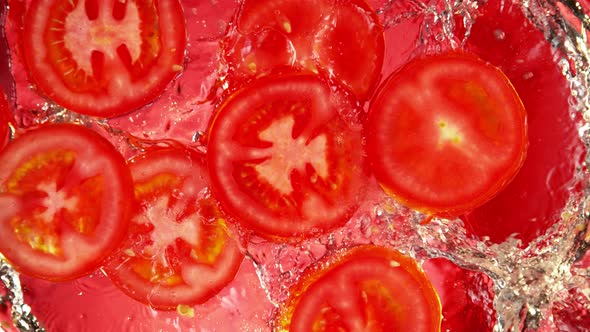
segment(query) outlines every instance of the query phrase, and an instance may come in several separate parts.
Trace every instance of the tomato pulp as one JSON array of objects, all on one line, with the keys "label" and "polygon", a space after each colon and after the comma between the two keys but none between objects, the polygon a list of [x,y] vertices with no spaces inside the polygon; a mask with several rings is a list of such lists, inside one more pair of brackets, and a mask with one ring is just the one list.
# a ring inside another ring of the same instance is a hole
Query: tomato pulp
[{"label": "tomato pulp", "polygon": [[21,272],[40,278],[52,280],[72,279],[90,272],[99,267],[105,257],[116,247],[123,236],[128,223],[133,198],[131,177],[124,160],[106,140],[90,130],[76,125],[57,124],[44,126],[26,133],[10,143],[0,154],[0,251]]},{"label": "tomato pulp", "polygon": [[209,193],[207,174],[202,158],[192,150],[175,148],[173,149],[155,150],[134,158],[129,162],[135,186],[135,193],[137,204],[125,242],[107,264],[105,270],[113,282],[133,298],[159,309],[173,309],[180,305],[190,305],[204,302],[214,295],[233,279],[243,258],[236,243],[227,234],[224,222]]},{"label": "tomato pulp", "polygon": [[29,4],[25,15],[22,42],[24,58],[32,80],[45,95],[64,107],[80,113],[102,117],[109,117],[129,112],[148,103],[161,93],[170,81],[182,71],[186,44],[185,24],[182,7],[177,0],[137,1],[77,0],[32,0]]},{"label": "tomato pulp", "polygon": [[288,74],[261,79],[236,92],[225,100],[214,117],[209,132],[207,152],[212,191],[224,210],[237,222],[255,233],[268,237],[291,239],[329,229],[345,222],[358,207],[364,178],[360,126],[346,120],[340,113],[355,110],[354,102],[345,94],[335,91],[319,76],[307,74]]},{"label": "tomato pulp", "polygon": [[386,191],[411,207],[434,215],[455,217],[488,201],[508,184],[517,173],[525,159],[527,146],[526,113],[521,101],[508,80],[498,69],[473,56],[460,53],[449,53],[415,59],[389,78],[371,104],[369,116],[366,126],[368,158],[376,178]]},{"label": "tomato pulp", "polygon": [[383,247],[371,246],[362,246],[347,250],[324,264],[319,264],[306,273],[300,282],[291,292],[292,296],[281,309],[276,322],[279,329],[295,332],[312,331],[318,332],[325,331],[400,331],[433,332],[440,331],[441,321],[441,308],[439,299],[432,285],[423,272],[412,259],[394,250]]}]

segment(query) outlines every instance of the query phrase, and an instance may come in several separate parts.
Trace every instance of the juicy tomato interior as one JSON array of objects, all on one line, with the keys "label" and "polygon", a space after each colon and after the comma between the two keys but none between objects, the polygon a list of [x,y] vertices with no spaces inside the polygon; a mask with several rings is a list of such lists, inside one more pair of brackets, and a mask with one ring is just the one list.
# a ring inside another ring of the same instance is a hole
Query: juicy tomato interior
[{"label": "juicy tomato interior", "polygon": [[376,331],[401,331],[434,332],[440,331],[441,321],[441,306],[437,295],[430,282],[422,271],[412,259],[386,247],[362,246],[344,252],[332,259],[311,269],[291,291],[291,296],[281,309],[276,322],[279,331]]},{"label": "juicy tomato interior", "polygon": [[173,309],[180,305],[188,305],[204,302],[214,295],[233,279],[243,258],[236,243],[229,237],[223,220],[209,193],[206,171],[202,159],[191,150],[171,148],[162,150],[154,150],[130,160],[130,166],[135,185],[136,210],[132,218],[126,240],[106,267],[107,274],[119,287],[135,299],[159,309]]},{"label": "juicy tomato interior", "polygon": [[351,91],[361,100],[365,100],[373,90],[377,82],[383,61],[384,47],[383,30],[375,13],[364,0],[351,0],[341,1],[325,0],[317,1],[303,0],[258,1],[246,0],[237,16],[236,31],[225,42],[225,57],[235,77],[240,78],[256,77],[267,74],[275,68],[288,65],[326,73]]},{"label": "juicy tomato interior", "polygon": [[300,74],[290,74],[262,79],[231,95],[219,108],[210,128],[208,146],[208,164],[213,193],[225,211],[246,228],[264,236],[280,238],[293,238],[332,228],[346,221],[358,206],[361,186],[365,178],[362,163],[360,127],[345,120],[339,112],[354,109],[354,103],[342,93],[332,91],[325,81],[314,75]]},{"label": "juicy tomato interior", "polygon": [[53,280],[71,279],[96,269],[102,261],[118,244],[124,234],[131,209],[132,193],[131,177],[124,160],[108,142],[88,129],[73,125],[48,125],[24,134],[8,145],[0,154],[0,204],[3,208],[0,213],[0,250],[20,271],[36,277]]},{"label": "juicy tomato interior", "polygon": [[436,215],[452,217],[479,206],[489,200],[509,183],[519,170],[526,156],[527,141],[526,112],[517,94],[508,80],[498,69],[470,55],[454,53],[426,57],[414,60],[389,78],[372,104],[366,128],[367,138],[367,152],[371,166],[377,179],[385,190],[411,207]]},{"label": "juicy tomato interior", "polygon": [[92,0],[32,0],[26,13],[23,36],[24,58],[33,80],[46,96],[65,107],[80,113],[104,117],[113,116],[131,111],[152,101],[182,69],[186,39],[185,24],[181,4],[176,0],[164,0],[150,1],[140,0],[128,1]]}]

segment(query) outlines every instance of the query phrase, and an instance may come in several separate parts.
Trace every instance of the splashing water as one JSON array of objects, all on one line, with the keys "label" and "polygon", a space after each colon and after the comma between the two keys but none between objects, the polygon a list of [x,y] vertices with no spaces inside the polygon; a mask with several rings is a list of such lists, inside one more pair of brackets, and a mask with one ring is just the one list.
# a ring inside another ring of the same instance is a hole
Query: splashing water
[{"label": "splashing water", "polygon": [[[482,330],[485,325],[494,331],[590,331],[590,269],[587,251],[590,239],[588,224],[588,174],[586,169],[589,143],[588,56],[585,30],[580,28],[590,22],[578,4],[570,3],[525,1],[512,3],[501,1],[496,9],[500,15],[519,16],[534,28],[550,46],[549,61],[542,63],[563,75],[569,97],[560,119],[573,120],[570,130],[576,133],[567,138],[572,171],[567,182],[568,193],[559,206],[549,208],[555,212],[543,230],[520,239],[512,235],[490,240],[490,236],[478,236],[486,233],[468,226],[474,222],[468,217],[463,220],[436,220],[426,225],[419,224],[424,217],[382,197],[377,198],[374,205],[361,210],[345,228],[295,247],[287,245],[273,246],[266,243],[249,246],[252,259],[260,265],[260,274],[271,299],[280,304],[288,295],[289,286],[295,282],[303,269],[330,250],[366,243],[389,245],[424,262],[426,271],[441,272],[427,267],[438,257],[478,274],[470,284],[473,302],[488,312],[479,318],[487,322],[470,330]],[[520,81],[534,81],[534,75],[544,74],[533,68],[512,69],[508,61],[496,60],[507,55],[499,48],[497,54],[489,55],[469,37],[480,38],[483,29],[478,24],[486,13],[483,2],[465,1],[424,2],[408,0],[387,2],[378,10],[386,28],[386,41],[395,41],[402,50],[393,56],[386,53],[384,75],[391,73],[408,60],[420,55],[460,49],[475,50],[487,60],[501,67],[508,75],[521,72],[517,80],[511,78],[526,104],[527,91],[519,91]],[[505,31],[499,22],[499,27],[490,29],[488,38],[501,42],[509,38],[508,34],[526,34],[530,29]],[[550,171],[543,189],[556,199],[560,194],[551,176],[562,171],[556,168]],[[405,43],[399,32],[415,31],[415,36]],[[525,67],[525,60],[534,62],[536,53],[526,59],[526,54],[515,64]],[[543,124],[530,119],[538,127],[548,129]],[[575,9],[568,16],[563,12],[570,7]],[[454,331],[452,323],[447,323],[447,331]],[[516,53],[526,51],[511,49]],[[368,228],[373,234],[365,234]],[[575,161],[582,156],[584,161]]]},{"label": "splashing water", "polygon": [[[590,112],[590,67],[586,31],[590,21],[584,5],[573,1],[450,1],[393,0],[372,3],[386,29],[385,36],[388,46],[382,76],[387,76],[413,57],[446,51],[468,50],[499,67],[509,76],[529,112],[529,124],[532,141],[527,162],[514,184],[488,204],[461,219],[453,220],[436,219],[425,225],[420,224],[425,217],[384,196],[376,184],[372,184],[367,201],[343,228],[296,245],[271,243],[251,237],[244,244],[247,254],[256,269],[243,265],[244,276],[196,313],[200,321],[188,321],[173,313],[160,313],[140,304],[127,304],[136,308],[119,327],[131,331],[151,327],[141,323],[147,319],[164,321],[162,329],[203,330],[223,329],[224,316],[248,320],[246,325],[232,327],[254,332],[272,328],[266,324],[272,314],[271,306],[262,305],[262,314],[247,311],[245,303],[262,294],[276,306],[287,298],[290,286],[296,283],[305,268],[338,249],[368,243],[391,246],[421,261],[442,297],[445,331],[590,331],[590,229],[588,225],[590,188],[587,166],[590,158]],[[74,122],[92,127],[105,135],[128,157],[154,144],[173,144],[170,139],[204,150],[200,137],[216,104],[223,93],[223,70],[218,70],[217,56],[219,41],[230,22],[235,3],[224,6],[217,3],[197,4],[185,0],[191,38],[185,74],[160,98],[144,109],[119,118],[103,120],[78,115],[43,101],[26,101],[21,97],[28,86],[6,84],[17,98],[17,130],[44,122]],[[24,301],[18,274],[0,257],[0,278],[8,291],[0,299],[0,309],[7,302],[15,327],[23,331],[42,331],[40,325],[51,327],[68,326],[68,322],[54,325],[53,321],[75,316],[55,313],[39,324]],[[104,296],[104,303],[123,301],[115,289],[99,294],[106,279],[98,273],[68,286],[46,286],[56,298],[60,288],[71,287],[71,291],[93,304],[95,297]],[[40,293],[30,295],[33,313],[40,302]],[[77,320],[79,324],[92,321],[90,310]],[[501,216],[491,220],[489,211]],[[459,326],[452,317],[463,320]],[[36,282],[23,278],[31,286]],[[75,306],[77,302],[63,300]]]}]

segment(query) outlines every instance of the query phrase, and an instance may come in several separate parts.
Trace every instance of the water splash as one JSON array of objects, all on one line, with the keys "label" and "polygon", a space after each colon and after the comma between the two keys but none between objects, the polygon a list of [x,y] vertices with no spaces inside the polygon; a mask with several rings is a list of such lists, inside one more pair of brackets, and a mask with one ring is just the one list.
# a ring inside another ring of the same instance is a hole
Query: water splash
[{"label": "water splash", "polygon": [[[587,170],[590,154],[586,154],[575,173],[576,181],[583,187],[582,194],[572,195],[558,220],[539,237],[526,244],[512,236],[501,243],[494,243],[468,233],[462,220],[435,220],[425,225],[420,225],[425,216],[407,209],[375,189],[370,199],[343,228],[296,245],[276,244],[253,240],[247,246],[248,255],[257,265],[257,272],[268,297],[277,305],[289,297],[289,286],[296,283],[305,268],[340,248],[369,243],[392,246],[422,262],[435,258],[444,258],[462,268],[483,274],[492,280],[493,295],[488,297],[486,282],[472,285],[473,301],[487,307],[487,302],[492,302],[494,311],[487,319],[493,322],[493,331],[550,330],[569,331],[590,330],[590,325],[570,325],[563,319],[574,311],[587,318],[590,301],[590,260],[588,252],[590,245],[590,202],[584,197],[590,197],[589,175]],[[590,20],[579,3],[570,0],[544,1],[523,0],[512,3],[502,0],[501,7],[521,10],[553,47],[555,64],[567,80],[570,89],[569,114],[578,124],[578,136],[590,152],[590,58],[587,46],[587,30]],[[79,116],[47,103],[37,111],[21,113],[19,127],[29,127],[45,122],[73,122],[101,129],[119,146],[136,153],[154,144],[177,144],[161,139],[159,132],[175,135],[181,123],[209,116],[214,103],[215,73],[208,73],[201,86],[191,88],[182,78],[176,89],[176,95],[185,95],[197,91],[197,98],[180,107],[181,111],[174,113],[179,97],[170,94],[156,103],[155,112],[134,113],[122,119],[107,121]],[[388,31],[409,23],[420,25],[406,58],[449,50],[459,50],[466,46],[485,2],[472,0],[446,1],[391,0],[381,4],[377,11]],[[0,277],[7,289],[15,326],[23,331],[43,331],[23,300],[18,274],[4,261],[0,259]],[[204,128],[192,128],[181,135],[189,144],[202,145],[199,139]],[[236,292],[220,299],[220,307],[235,308]],[[492,35],[497,40],[506,40],[508,32],[497,28]],[[163,104],[169,112],[170,126],[158,115]],[[384,71],[384,76],[395,69],[403,60],[395,61]],[[201,45],[212,48],[211,38],[204,36]],[[189,54],[189,68],[199,56]],[[525,81],[536,74],[527,71],[522,77]],[[133,135],[121,128],[133,127]],[[150,316],[159,317],[159,312],[149,311]],[[202,26],[215,26],[194,20]],[[146,129],[146,120],[154,126]],[[219,30],[214,28],[215,39]]]},{"label": "water splash", "polygon": [[26,304],[24,302],[22,290],[18,273],[0,256],[0,279],[8,291],[7,298],[11,306],[11,314],[14,326],[22,331],[31,332],[45,332],[31,312],[31,308]]},{"label": "water splash", "polygon": [[[384,244],[395,248],[424,262],[434,258],[444,258],[465,269],[481,272],[493,281],[493,300],[482,296],[477,302],[492,301],[496,317],[492,331],[590,331],[590,325],[568,325],[563,319],[564,313],[580,313],[574,320],[586,322],[590,300],[590,264],[580,262],[590,248],[589,215],[590,207],[587,198],[590,193],[587,167],[590,154],[584,154],[585,160],[576,166],[573,182],[582,185],[581,194],[572,194],[557,221],[541,235],[527,244],[512,236],[501,243],[495,243],[468,233],[462,220],[434,220],[425,226],[420,223],[426,216],[408,210],[391,200],[384,198],[360,212],[343,228],[296,246],[285,244],[274,246],[264,243],[253,243],[248,249],[254,261],[258,263],[261,278],[270,298],[276,303],[281,303],[288,297],[289,287],[295,283],[308,265],[338,249],[365,243]],[[570,89],[569,114],[579,128],[578,133],[586,151],[590,151],[590,92],[590,71],[586,32],[590,20],[577,2],[525,1],[508,4],[502,1],[501,10],[522,10],[526,18],[542,33],[553,48],[554,62],[566,79]],[[409,22],[420,25],[409,58],[421,55],[463,49],[470,37],[473,25],[480,14],[479,9],[486,4],[478,1],[435,1],[427,3],[413,0],[387,1],[377,12],[382,18],[385,28],[391,30]],[[573,29],[570,20],[563,17],[563,8],[569,8],[581,22],[580,29]],[[493,33],[494,38],[500,41],[507,38],[506,31],[497,28]],[[363,236],[367,228],[376,229],[379,235]],[[536,74],[528,71],[522,75],[522,80],[530,80]],[[486,295],[485,285],[480,285],[474,293]],[[400,61],[393,60],[390,73]],[[313,255],[314,250],[321,253],[318,258]]]}]

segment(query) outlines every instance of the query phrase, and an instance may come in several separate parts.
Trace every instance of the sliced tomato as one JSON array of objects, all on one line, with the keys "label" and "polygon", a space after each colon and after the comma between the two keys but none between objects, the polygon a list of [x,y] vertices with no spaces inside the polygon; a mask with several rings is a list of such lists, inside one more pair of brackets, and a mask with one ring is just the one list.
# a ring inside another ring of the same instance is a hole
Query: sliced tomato
[{"label": "sliced tomato", "polygon": [[173,309],[180,305],[188,305],[204,302],[216,294],[228,283],[233,280],[243,258],[236,242],[228,236],[223,219],[209,193],[209,183],[203,159],[190,150],[173,148],[161,150],[154,150],[133,159],[129,162],[135,186],[135,193],[137,204],[125,242],[114,255],[105,269],[111,280],[131,297],[159,309]]},{"label": "sliced tomato", "polygon": [[295,332],[350,331],[380,332],[393,331],[438,332],[441,326],[441,304],[433,286],[414,260],[396,251],[384,247],[370,246],[361,246],[346,251],[327,262],[317,265],[304,275],[301,281],[291,291],[291,298],[282,306],[276,321],[280,330]]},{"label": "sliced tomato", "polygon": [[342,1],[328,0],[279,0],[246,0],[237,18],[237,30],[226,43],[226,59],[238,77],[250,77],[264,75],[277,66],[290,65],[322,71],[330,75],[353,92],[360,99],[365,101],[376,85],[383,61],[384,49],[384,41],[383,30],[375,13],[364,0],[346,0]]},{"label": "sliced tomato", "polygon": [[21,272],[37,277],[52,280],[72,279],[90,272],[97,268],[111,251],[118,246],[127,228],[133,196],[131,176],[123,158],[108,141],[85,127],[73,125],[60,124],[44,126],[24,134],[9,144],[0,154],[0,252]]},{"label": "sliced tomato", "polygon": [[231,95],[219,108],[210,128],[208,147],[208,164],[213,193],[227,213],[248,229],[267,237],[293,238],[332,228],[345,222],[359,205],[360,190],[365,179],[361,143],[361,129],[344,120],[339,111],[354,110],[354,102],[343,93],[332,88],[318,76],[303,74],[289,74],[260,80]]},{"label": "sliced tomato", "polygon": [[131,111],[152,101],[183,68],[186,39],[185,24],[182,8],[178,0],[157,0],[153,1],[139,0],[122,1],[102,0],[32,0],[26,13],[23,37],[24,56],[33,81],[45,95],[64,107],[80,113],[103,117],[110,117]]},{"label": "sliced tomato", "polygon": [[470,55],[456,53],[431,56],[412,61],[388,79],[371,106],[367,125],[367,154],[375,176],[385,190],[409,206],[434,215],[453,217],[483,204],[504,188],[515,176],[525,159],[528,142],[525,109],[510,82],[499,69]]}]

